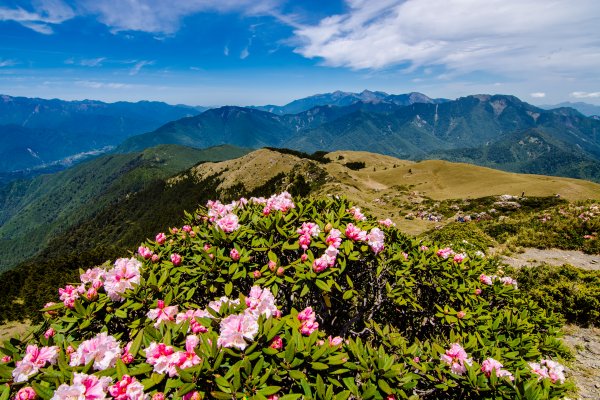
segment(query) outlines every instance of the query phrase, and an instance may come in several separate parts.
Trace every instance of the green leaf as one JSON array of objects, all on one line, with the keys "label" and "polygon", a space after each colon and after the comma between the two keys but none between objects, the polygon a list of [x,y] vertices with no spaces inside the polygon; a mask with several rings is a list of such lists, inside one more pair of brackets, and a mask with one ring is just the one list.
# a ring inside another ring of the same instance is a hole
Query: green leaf
[{"label": "green leaf", "polygon": [[226,296],[230,296],[232,292],[233,287],[233,283],[230,281],[226,283],[224,288],[225,290],[225,294]]},{"label": "green leaf", "polygon": [[124,375],[129,375],[128,368],[120,358],[117,358],[116,365],[117,376],[120,381]]},{"label": "green leaf", "polygon": [[44,400],[48,400],[52,398],[54,393],[53,390],[46,386],[44,386],[36,382],[32,382],[31,385],[34,390],[39,397]]},{"label": "green leaf", "polygon": [[279,386],[268,386],[266,387],[261,389],[257,392],[265,396],[269,396],[278,393],[281,389],[281,387]]}]

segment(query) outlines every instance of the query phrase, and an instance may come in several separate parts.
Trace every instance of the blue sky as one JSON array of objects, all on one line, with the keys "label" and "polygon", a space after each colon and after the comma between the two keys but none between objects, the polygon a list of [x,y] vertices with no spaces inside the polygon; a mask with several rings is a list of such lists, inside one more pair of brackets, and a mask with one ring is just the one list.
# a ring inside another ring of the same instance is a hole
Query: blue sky
[{"label": "blue sky", "polygon": [[551,104],[563,101],[583,101],[600,105],[600,3],[596,0],[344,0],[296,1],[274,0],[27,0],[0,0],[0,93],[43,98],[118,100],[155,100],[196,105],[249,104],[283,104],[299,97],[336,90],[359,91],[366,89],[398,93],[418,91],[433,97],[453,98],[476,93],[496,93],[513,94],[533,104]]}]

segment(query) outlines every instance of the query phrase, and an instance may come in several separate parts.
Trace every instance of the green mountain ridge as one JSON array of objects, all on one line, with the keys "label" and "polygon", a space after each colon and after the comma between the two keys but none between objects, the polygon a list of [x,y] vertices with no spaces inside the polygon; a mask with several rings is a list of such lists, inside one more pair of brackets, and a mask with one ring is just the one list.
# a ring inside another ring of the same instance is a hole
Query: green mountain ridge
[{"label": "green mountain ridge", "polygon": [[70,169],[54,174],[41,176],[28,180],[16,181],[0,188],[0,254],[4,255],[0,261],[0,270],[5,270],[30,257],[40,250],[53,238],[79,222],[91,217],[100,210],[148,188],[154,183],[188,168],[200,162],[217,161],[242,156],[251,150],[228,146],[201,150],[173,145],[162,145],[137,153],[105,155],[80,164]]}]

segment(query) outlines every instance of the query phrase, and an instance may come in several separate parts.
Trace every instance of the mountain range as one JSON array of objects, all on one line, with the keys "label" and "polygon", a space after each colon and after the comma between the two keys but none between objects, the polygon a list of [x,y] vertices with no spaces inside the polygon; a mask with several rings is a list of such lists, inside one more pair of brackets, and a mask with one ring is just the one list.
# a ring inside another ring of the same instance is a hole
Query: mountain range
[{"label": "mountain range", "polygon": [[0,174],[32,169],[44,171],[44,168],[51,168],[61,165],[67,166],[81,159],[108,151],[127,137],[152,130],[172,120],[200,113],[204,108],[185,106],[173,106],[165,103],[144,101],[135,103],[124,102],[108,103],[92,100],[76,101],[50,100],[0,95]]},{"label": "mountain range", "polygon": [[[283,147],[306,152],[344,150],[364,150],[409,159],[441,158],[448,160],[464,161],[516,172],[545,173],[596,180],[600,180],[597,173],[600,160],[600,120],[583,115],[572,108],[541,109],[508,95],[472,95],[449,101],[434,101],[428,98],[420,98],[425,102],[415,102],[409,105],[399,105],[384,101],[356,101],[348,105],[338,106],[330,104],[320,105],[299,113],[282,115],[252,108],[228,106],[208,110],[196,116],[173,121],[153,131],[128,138],[115,150],[119,152],[139,151],[149,146],[166,143],[177,144],[201,148],[224,144],[256,148],[267,146]],[[330,94],[308,99],[336,102],[349,101],[357,97]],[[523,147],[535,135],[537,148],[531,152],[533,145]],[[507,150],[512,145],[511,155],[496,152]],[[553,162],[561,165],[553,168]],[[375,99],[378,92],[372,92]]]},{"label": "mountain range", "polygon": [[568,107],[568,108],[572,108],[587,116],[600,116],[600,106],[587,103],[583,102],[564,102],[554,105],[541,105],[540,108],[547,109],[552,109]]}]

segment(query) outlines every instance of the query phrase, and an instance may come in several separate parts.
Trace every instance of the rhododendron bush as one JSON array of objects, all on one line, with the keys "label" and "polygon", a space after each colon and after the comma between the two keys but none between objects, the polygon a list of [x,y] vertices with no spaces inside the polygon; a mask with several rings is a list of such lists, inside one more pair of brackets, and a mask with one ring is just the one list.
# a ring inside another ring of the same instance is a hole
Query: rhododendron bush
[{"label": "rhododendron bush", "polygon": [[11,339],[1,349],[0,380],[4,384],[2,398],[83,399],[211,399],[370,399],[562,398],[571,388],[559,360],[567,354],[557,337],[561,322],[520,293],[517,282],[480,257],[418,242],[401,233],[389,220],[376,221],[343,199],[298,200],[285,193],[266,199],[243,199],[226,205],[214,200],[187,217],[182,227],[166,229],[127,258],[81,272],[80,280],[57,290],[57,301],[43,309],[45,321],[35,336],[26,341]]}]

